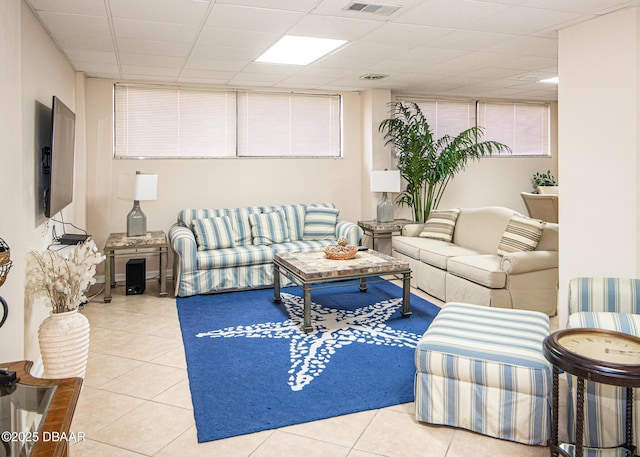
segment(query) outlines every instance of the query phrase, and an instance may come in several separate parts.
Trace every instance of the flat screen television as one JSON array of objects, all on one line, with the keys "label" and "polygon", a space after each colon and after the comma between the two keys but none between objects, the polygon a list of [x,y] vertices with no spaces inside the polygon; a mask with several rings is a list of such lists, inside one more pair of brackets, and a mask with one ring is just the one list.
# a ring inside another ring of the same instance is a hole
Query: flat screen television
[{"label": "flat screen television", "polygon": [[51,127],[51,146],[43,148],[42,168],[43,180],[43,199],[45,216],[49,218],[58,213],[71,203],[73,198],[74,170],[75,117],[74,113],[57,97],[53,95]]}]

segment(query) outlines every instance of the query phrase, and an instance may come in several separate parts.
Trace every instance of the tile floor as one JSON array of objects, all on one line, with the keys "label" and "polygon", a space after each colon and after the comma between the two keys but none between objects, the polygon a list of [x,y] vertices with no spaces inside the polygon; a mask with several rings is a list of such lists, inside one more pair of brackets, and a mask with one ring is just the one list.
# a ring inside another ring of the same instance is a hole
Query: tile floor
[{"label": "tile floor", "polygon": [[83,432],[86,439],[71,445],[71,457],[198,456],[253,457],[323,456],[373,457],[377,456],[480,457],[541,457],[549,455],[548,448],[529,446],[494,439],[462,430],[421,424],[415,420],[412,403],[338,417],[201,444],[197,442],[184,354],[174,297],[157,298],[158,287],[156,281],[149,281],[144,295],[126,296],[122,285],[114,289],[112,303],[104,303],[102,294],[97,295],[82,311],[91,322],[91,344],[87,374],[71,428],[74,433]]}]

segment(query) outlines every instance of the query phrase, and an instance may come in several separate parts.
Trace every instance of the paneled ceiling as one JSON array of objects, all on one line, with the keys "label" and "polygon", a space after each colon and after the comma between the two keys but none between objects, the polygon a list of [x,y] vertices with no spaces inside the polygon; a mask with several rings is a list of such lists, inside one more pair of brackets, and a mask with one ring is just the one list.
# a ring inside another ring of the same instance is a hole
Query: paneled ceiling
[{"label": "paneled ceiling", "polygon": [[[351,0],[26,0],[59,47],[75,68],[91,77],[185,83],[199,83],[240,87],[270,87],[291,89],[356,90],[374,87],[389,88],[399,93],[428,94],[457,97],[500,98],[531,100],[557,100],[557,86],[537,81],[557,75],[557,30],[618,10],[640,5],[640,0],[371,0],[372,4],[400,6],[392,15],[346,10]],[[349,40],[346,45],[308,66],[278,65],[253,62],[258,56],[285,34]],[[386,75],[383,80],[360,79],[365,75]]]}]

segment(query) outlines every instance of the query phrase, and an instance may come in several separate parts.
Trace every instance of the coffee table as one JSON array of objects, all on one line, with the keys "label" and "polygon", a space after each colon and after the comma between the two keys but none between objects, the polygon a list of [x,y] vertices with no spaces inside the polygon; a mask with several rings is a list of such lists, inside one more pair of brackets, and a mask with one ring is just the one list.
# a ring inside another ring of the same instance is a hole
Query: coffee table
[{"label": "coffee table", "polygon": [[[367,290],[367,278],[384,275],[402,276],[403,283],[402,316],[407,317],[411,315],[410,306],[410,286],[411,270],[408,262],[402,262],[390,256],[371,250],[358,252],[355,258],[347,260],[335,260],[327,259],[323,251],[277,253],[274,258],[274,302],[281,303],[280,284],[280,274],[284,274],[298,286],[302,288],[304,293],[304,320],[303,331],[308,333],[314,330],[311,324],[311,293],[312,287],[317,285],[359,279],[359,290],[363,292]],[[338,287],[346,284],[335,284],[327,287]]]}]

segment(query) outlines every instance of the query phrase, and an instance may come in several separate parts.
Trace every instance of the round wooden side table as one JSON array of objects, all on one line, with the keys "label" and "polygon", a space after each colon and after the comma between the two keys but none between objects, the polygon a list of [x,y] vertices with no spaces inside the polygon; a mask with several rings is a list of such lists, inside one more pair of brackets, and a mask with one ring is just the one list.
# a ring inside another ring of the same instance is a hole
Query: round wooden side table
[{"label": "round wooden side table", "polygon": [[621,447],[625,449],[627,457],[635,455],[633,431],[633,387],[640,387],[640,338],[630,335],[610,330],[586,328],[571,328],[557,331],[546,337],[543,343],[543,354],[553,365],[552,418],[552,431],[550,444],[551,456],[572,456],[559,447],[558,430],[558,414],[559,370],[563,370],[577,377],[577,388],[575,434],[575,457],[583,457],[584,405],[584,381],[587,380],[626,388],[626,409],[625,442]]}]

